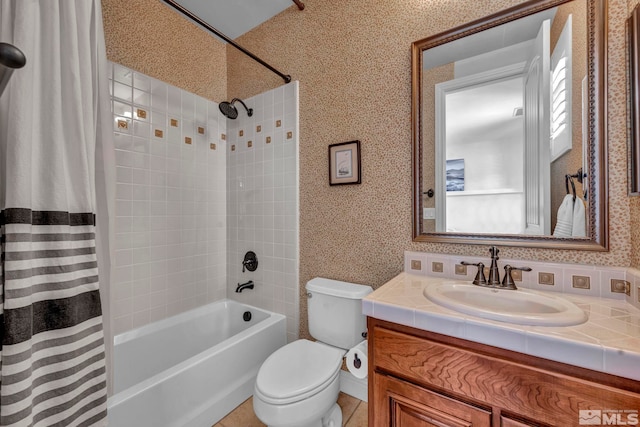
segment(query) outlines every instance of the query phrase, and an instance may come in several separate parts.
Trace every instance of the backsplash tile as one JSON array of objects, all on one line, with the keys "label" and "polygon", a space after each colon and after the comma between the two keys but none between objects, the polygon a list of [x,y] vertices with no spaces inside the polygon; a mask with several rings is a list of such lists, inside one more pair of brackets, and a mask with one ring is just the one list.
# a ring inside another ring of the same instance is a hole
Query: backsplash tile
[{"label": "backsplash tile", "polygon": [[426,274],[427,264],[427,257],[425,253],[415,253],[415,252],[408,256],[405,257],[404,271],[410,272],[416,274]]},{"label": "backsplash tile", "polygon": [[423,270],[426,275],[440,277],[450,277],[454,274],[454,269],[453,267],[454,263],[452,259],[448,257],[437,254],[427,254],[427,263],[426,268],[427,269]]},{"label": "backsplash tile", "polygon": [[554,286],[555,284],[555,275],[554,273],[546,272],[539,272],[538,275],[538,284],[543,285],[550,286]]},{"label": "backsplash tile", "polygon": [[565,293],[573,293],[581,295],[600,296],[600,289],[603,285],[600,281],[600,276],[599,271],[595,270],[593,266],[568,266],[563,267],[564,273],[563,289],[561,290]]},{"label": "backsplash tile", "polygon": [[630,295],[626,296],[626,301],[640,309],[640,270],[632,268],[628,268],[627,273],[626,279],[630,284]]},{"label": "backsplash tile", "polygon": [[[522,281],[517,281],[515,286],[537,290],[569,293],[577,295],[591,296],[625,300],[640,309],[640,302],[638,296],[640,285],[640,270],[602,266],[568,264],[518,260],[500,258],[498,262],[501,278],[504,273],[503,267],[507,264],[517,267],[530,267],[532,271],[522,271]],[[460,255],[432,254],[423,252],[405,251],[405,272],[423,275],[448,278],[466,281],[473,281],[477,272],[477,268],[473,266],[467,266],[467,274],[456,274],[456,267],[463,261],[473,263],[483,262],[485,270],[490,262],[490,256],[483,258]],[[630,295],[614,290],[613,283],[627,280],[630,284]],[[411,260],[424,259],[428,261],[427,266],[418,271],[410,270]],[[444,271],[440,273],[431,271],[433,262],[442,263]]]}]

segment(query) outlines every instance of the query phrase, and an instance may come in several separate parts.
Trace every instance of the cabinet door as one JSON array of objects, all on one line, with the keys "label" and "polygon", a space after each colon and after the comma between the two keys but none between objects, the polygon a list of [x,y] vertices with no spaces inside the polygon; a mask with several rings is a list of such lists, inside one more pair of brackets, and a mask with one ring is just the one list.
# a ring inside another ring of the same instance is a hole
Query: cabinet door
[{"label": "cabinet door", "polygon": [[375,373],[373,377],[374,384],[373,425],[379,426],[406,427],[478,427],[491,425],[491,414],[487,411],[432,391],[392,377]]}]

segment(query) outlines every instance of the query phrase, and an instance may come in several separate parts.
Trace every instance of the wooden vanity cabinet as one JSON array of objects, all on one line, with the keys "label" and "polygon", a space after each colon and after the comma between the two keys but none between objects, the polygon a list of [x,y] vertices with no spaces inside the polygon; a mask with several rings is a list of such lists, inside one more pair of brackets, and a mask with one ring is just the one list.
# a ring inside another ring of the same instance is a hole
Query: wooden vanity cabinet
[{"label": "wooden vanity cabinet", "polygon": [[[635,381],[506,350],[369,318],[368,323],[369,355],[369,426],[420,427],[434,426],[443,427],[481,426],[508,427],[543,426],[579,426],[579,410],[640,410],[640,383]],[[625,421],[626,414],[622,413],[620,421]]]},{"label": "wooden vanity cabinet", "polygon": [[426,426],[451,427],[474,426],[491,426],[491,412],[446,396],[426,388],[420,387],[389,375],[375,374],[376,390],[375,400],[370,400],[370,408],[373,401],[373,408],[381,409],[386,406],[389,410],[376,412],[375,421],[369,425],[382,426],[422,427]]}]

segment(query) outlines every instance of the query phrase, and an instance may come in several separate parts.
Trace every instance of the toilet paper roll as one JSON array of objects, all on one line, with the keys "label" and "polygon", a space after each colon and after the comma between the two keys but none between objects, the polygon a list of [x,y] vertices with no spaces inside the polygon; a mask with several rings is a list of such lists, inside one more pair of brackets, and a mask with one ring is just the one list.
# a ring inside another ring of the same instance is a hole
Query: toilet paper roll
[{"label": "toilet paper roll", "polygon": [[368,343],[366,339],[349,350],[346,355],[346,362],[347,368],[357,379],[363,379],[367,377],[368,367]]}]

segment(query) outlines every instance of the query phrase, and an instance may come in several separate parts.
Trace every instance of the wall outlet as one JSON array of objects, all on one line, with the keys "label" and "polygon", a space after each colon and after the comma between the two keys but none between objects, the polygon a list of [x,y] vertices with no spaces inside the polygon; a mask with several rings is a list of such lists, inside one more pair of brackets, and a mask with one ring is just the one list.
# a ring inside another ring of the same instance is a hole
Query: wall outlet
[{"label": "wall outlet", "polygon": [[435,219],[435,208],[423,208],[423,219]]}]

